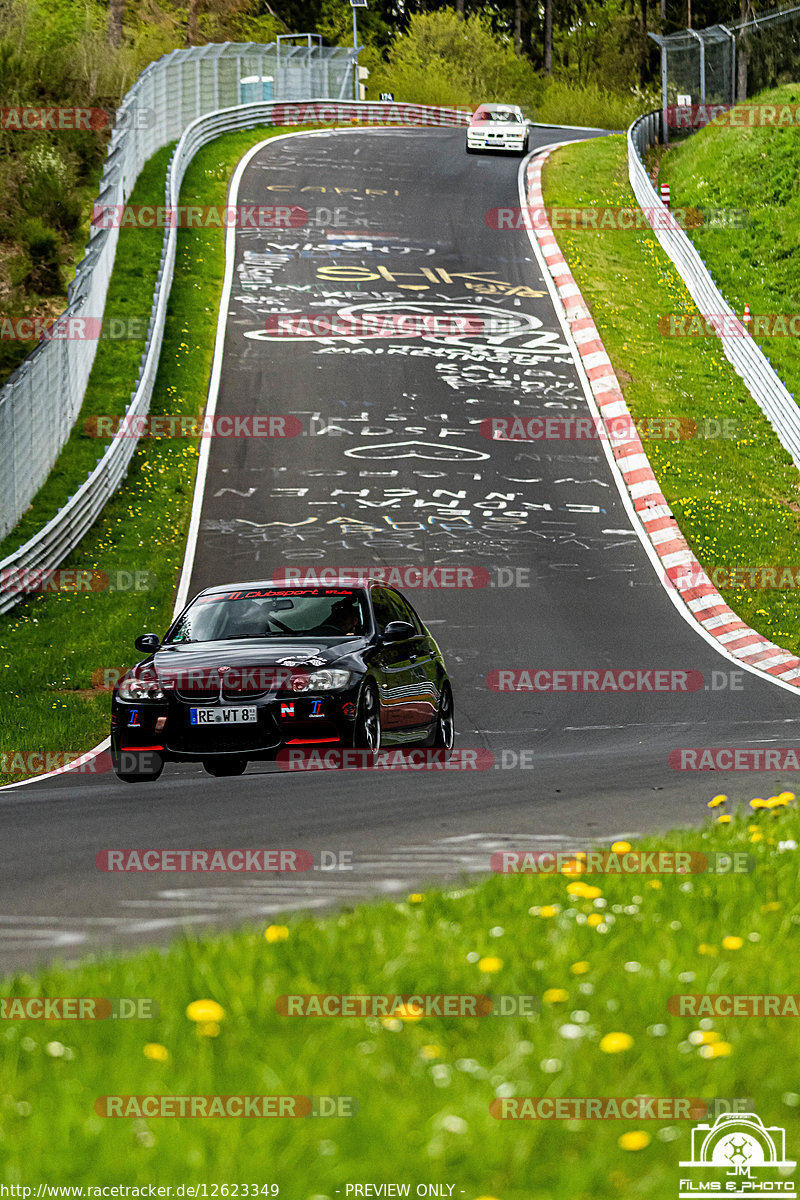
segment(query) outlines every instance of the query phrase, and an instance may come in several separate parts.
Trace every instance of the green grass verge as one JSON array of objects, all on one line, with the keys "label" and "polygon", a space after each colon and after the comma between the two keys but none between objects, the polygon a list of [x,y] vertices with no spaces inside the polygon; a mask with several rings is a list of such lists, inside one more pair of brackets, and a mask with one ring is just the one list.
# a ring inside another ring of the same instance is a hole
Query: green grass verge
[{"label": "green grass verge", "polygon": [[[741,315],[747,302],[753,314],[800,314],[800,130],[796,127],[743,128],[723,125],[700,131],[662,157],[660,178],[670,184],[674,204],[700,207],[745,209],[750,217],[745,228],[733,230],[701,226],[690,234],[718,287],[734,310]],[[800,393],[800,345],[796,337],[755,337],[790,392],[796,396]],[[748,101],[748,105],[795,105],[800,104],[800,83],[765,92]]]},{"label": "green grass verge", "polygon": [[[483,882],[316,919],[300,916],[266,933],[264,927],[173,944],[169,949],[18,976],[0,988],[8,996],[152,997],[161,1007],[155,1020],[51,1022],[6,1020],[1,1030],[0,1180],[9,1183],[278,1183],[283,1198],[333,1200],[352,1182],[411,1182],[454,1183],[454,1196],[565,1200],[670,1196],[690,1147],[691,1119],[547,1121],[495,1119],[488,1108],[494,1099],[512,1097],[684,1097],[750,1099],[765,1123],[787,1127],[787,1149],[799,1143],[795,1021],[788,1018],[670,1015],[669,998],[680,993],[790,994],[798,990],[792,949],[800,916],[796,879],[796,844],[800,837],[800,818],[793,806],[740,814],[727,824],[644,839],[636,848],[751,854],[750,874],[585,875],[582,894],[568,896],[571,875],[496,875]],[[361,1107],[354,1118],[234,1119],[105,1118],[93,1110],[98,1096],[161,1095],[328,1095],[356,1097]],[[366,993],[534,995],[542,1001],[533,1015],[501,1017],[343,1018],[279,1016],[275,1004],[281,995]],[[223,1010],[197,1026],[185,1011],[196,1000],[211,1000]]]},{"label": "green grass verge", "polygon": [[[136,450],[126,480],[79,547],[62,565],[76,569],[148,573],[151,586],[143,591],[104,591],[35,596],[0,618],[0,754],[35,751],[70,753],[85,750],[108,734],[109,694],[96,686],[96,671],[124,668],[136,660],[131,641],[139,632],[167,627],[190,514],[198,445],[191,439],[147,439]],[[179,230],[175,271],[151,413],[201,414],[205,407],[224,266],[224,230]],[[28,537],[74,492],[107,444],[84,434],[84,421],[92,415],[123,413],[135,380],[142,345],[120,341],[101,342],[81,416],[53,476],[39,494],[24,528]],[[109,300],[111,317],[148,314],[160,255],[161,231],[125,230],[121,236]],[[224,136],[201,150],[190,165],[181,193],[195,204],[224,203],[231,173],[246,150],[257,141],[286,131],[281,128],[266,127]],[[132,202],[161,204],[169,147],[150,160],[137,183]],[[3,771],[0,758],[0,783],[20,778],[20,771]]]},{"label": "green grass verge", "polygon": [[[680,278],[650,231],[594,230],[557,231],[558,242],[589,305],[634,418],[735,419],[740,436],[736,439],[647,440],[644,445],[662,490],[690,546],[705,569],[796,564],[800,487],[797,471],[767,421],[724,356],[718,339],[665,337],[658,331],[658,314],[697,311]],[[544,195],[547,206],[637,206],[628,183],[625,138],[616,136],[564,148],[553,154],[544,171]],[[720,589],[725,599],[747,623],[789,650],[800,654],[800,595],[796,591]],[[719,193],[718,206],[737,202]],[[783,311],[783,301],[772,311]]]}]

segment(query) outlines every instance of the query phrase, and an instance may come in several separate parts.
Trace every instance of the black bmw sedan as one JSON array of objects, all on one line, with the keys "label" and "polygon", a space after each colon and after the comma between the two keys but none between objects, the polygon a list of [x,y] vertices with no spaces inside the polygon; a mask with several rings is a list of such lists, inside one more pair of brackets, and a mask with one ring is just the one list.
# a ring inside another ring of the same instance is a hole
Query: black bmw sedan
[{"label": "black bmw sedan", "polygon": [[166,761],[199,761],[212,776],[231,776],[243,773],[249,760],[273,760],[289,747],[357,747],[373,752],[387,746],[432,746],[448,754],[454,742],[453,693],[440,648],[407,600],[397,590],[369,579],[352,586],[296,586],[268,580],[212,587],[198,594],[175,620],[163,639],[152,633],[137,638],[134,645],[148,655],[119,681],[112,696],[111,755],[118,777],[130,783],[157,779]]}]

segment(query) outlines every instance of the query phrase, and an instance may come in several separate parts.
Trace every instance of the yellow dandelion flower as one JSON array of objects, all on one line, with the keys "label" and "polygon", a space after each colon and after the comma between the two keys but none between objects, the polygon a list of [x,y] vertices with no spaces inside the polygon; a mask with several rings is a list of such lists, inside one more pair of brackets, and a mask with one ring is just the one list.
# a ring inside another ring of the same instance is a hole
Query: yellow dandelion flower
[{"label": "yellow dandelion flower", "polygon": [[477,965],[480,970],[485,973],[497,973],[503,968],[503,960],[495,956],[487,956],[480,959]]},{"label": "yellow dandelion flower", "polygon": [[289,936],[289,930],[287,926],[281,925],[269,925],[265,931],[264,936],[266,941],[271,944],[287,940]]},{"label": "yellow dandelion flower", "polygon": [[542,996],[543,1003],[549,1004],[562,1003],[567,1001],[569,997],[568,992],[562,988],[550,988],[545,990]]},{"label": "yellow dandelion flower", "polygon": [[434,1044],[426,1044],[421,1048],[420,1055],[423,1059],[428,1060],[436,1059],[441,1057],[443,1052],[441,1046]]},{"label": "yellow dandelion flower", "polygon": [[626,841],[623,840],[612,843],[611,848],[612,853],[623,854],[629,852],[631,849],[631,844]]},{"label": "yellow dandelion flower", "polygon": [[763,798],[758,797],[750,800],[750,807],[755,810],[762,809],[766,807],[766,803]]},{"label": "yellow dandelion flower", "polygon": [[714,797],[708,802],[707,807],[714,808],[726,803],[728,798],[725,794],[719,794]]},{"label": "yellow dandelion flower", "polygon": [[763,834],[759,831],[755,831],[750,835],[749,840],[752,843],[757,843],[763,840]]},{"label": "yellow dandelion flower", "polygon": [[698,953],[702,955],[711,956],[718,956],[718,949],[716,946],[704,943],[701,943],[698,947]]},{"label": "yellow dandelion flower", "polygon": [[630,1131],[621,1135],[618,1139],[618,1144],[621,1149],[628,1151],[637,1151],[646,1148],[649,1144],[651,1140],[651,1135],[644,1131]]},{"label": "yellow dandelion flower", "polygon": [[612,1054],[623,1052],[629,1049],[633,1046],[633,1038],[628,1034],[624,1032],[612,1032],[604,1035],[599,1044],[599,1048],[603,1053]]},{"label": "yellow dandelion flower", "polygon": [[592,913],[587,919],[587,924],[591,927],[596,927],[603,923],[603,917],[598,913]]},{"label": "yellow dandelion flower", "polygon": [[157,1043],[146,1043],[143,1048],[143,1055],[150,1060],[160,1062],[166,1062],[169,1058],[169,1052],[164,1045]]},{"label": "yellow dandelion flower", "polygon": [[792,802],[795,798],[795,794],[790,791],[784,791],[779,794],[779,798],[784,800],[787,804]]},{"label": "yellow dandelion flower", "polygon": [[393,1012],[393,1016],[402,1021],[415,1022],[421,1019],[424,1015],[422,1007],[418,1004],[409,1003],[409,1004],[404,1003],[397,1006]]},{"label": "yellow dandelion flower", "polygon": [[575,881],[567,884],[567,891],[570,896],[578,896],[588,900],[592,900],[599,897],[603,894],[601,889],[595,886],[589,885],[579,881]]},{"label": "yellow dandelion flower", "polygon": [[662,887],[662,882],[657,879],[646,881],[645,886],[650,888],[654,890],[660,890]]},{"label": "yellow dandelion flower", "polygon": [[220,1026],[218,1022],[213,1021],[200,1023],[196,1027],[198,1036],[212,1038],[219,1036],[220,1030]]},{"label": "yellow dandelion flower", "polygon": [[703,1058],[712,1059],[719,1057],[726,1057],[731,1056],[733,1047],[729,1042],[720,1041],[710,1045],[703,1045],[700,1050],[700,1053]]},{"label": "yellow dandelion flower", "polygon": [[728,935],[723,938],[721,943],[724,948],[730,950],[739,950],[743,945],[743,940],[740,936],[734,935]]},{"label": "yellow dandelion flower", "polygon": [[216,1001],[208,999],[202,999],[191,1002],[186,1009],[186,1016],[191,1020],[198,1023],[219,1022],[225,1018],[225,1010]]},{"label": "yellow dandelion flower", "polygon": [[425,894],[421,893],[413,893],[408,895],[408,902],[411,904],[419,904],[423,902],[425,898]]},{"label": "yellow dandelion flower", "polygon": [[717,823],[730,823],[733,818],[729,815],[725,814],[717,817]]},{"label": "yellow dandelion flower", "polygon": [[588,961],[579,961],[572,964],[570,968],[571,973],[578,975],[586,974],[590,969],[590,965]]},{"label": "yellow dandelion flower", "polygon": [[540,907],[539,914],[542,918],[548,919],[556,916],[559,910],[556,906],[550,905]]}]

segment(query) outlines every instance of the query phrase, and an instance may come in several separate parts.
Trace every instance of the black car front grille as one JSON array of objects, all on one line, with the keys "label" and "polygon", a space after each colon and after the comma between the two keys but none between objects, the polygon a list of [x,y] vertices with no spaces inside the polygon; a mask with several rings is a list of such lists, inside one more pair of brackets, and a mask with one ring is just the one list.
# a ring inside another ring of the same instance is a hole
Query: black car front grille
[{"label": "black car front grille", "polygon": [[[174,693],[176,697],[181,703],[194,706],[201,705],[212,705],[219,702],[220,698],[219,688],[199,690],[176,689]],[[229,690],[223,688],[222,695],[222,702],[226,704],[246,705],[256,700],[264,698],[270,694],[269,689],[252,690],[242,689]]]}]

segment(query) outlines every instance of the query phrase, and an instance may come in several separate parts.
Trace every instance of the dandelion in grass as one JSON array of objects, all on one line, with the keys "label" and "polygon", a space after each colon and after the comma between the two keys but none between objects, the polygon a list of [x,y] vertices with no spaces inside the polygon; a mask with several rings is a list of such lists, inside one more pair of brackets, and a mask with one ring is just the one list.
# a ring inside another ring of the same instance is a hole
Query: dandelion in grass
[{"label": "dandelion in grass", "polygon": [[579,961],[572,964],[570,968],[571,973],[578,975],[586,974],[590,969],[590,963],[587,961]]},{"label": "dandelion in grass", "polygon": [[393,1015],[399,1020],[405,1022],[415,1022],[421,1019],[424,1015],[422,1007],[417,1004],[411,1003],[405,1004],[405,1003],[395,1007]]},{"label": "dandelion in grass", "polygon": [[728,798],[727,795],[720,794],[713,797],[708,803],[707,807],[712,808],[718,807],[726,803]]},{"label": "dandelion in grass", "polygon": [[699,1052],[701,1057],[705,1059],[713,1059],[731,1056],[733,1049],[731,1043],[720,1041],[713,1044],[709,1044],[701,1046]]},{"label": "dandelion in grass", "polygon": [[562,988],[547,988],[542,995],[542,1001],[546,1004],[556,1004],[566,1002],[569,998],[568,992]]},{"label": "dandelion in grass", "polygon": [[618,1139],[618,1144],[621,1149],[628,1151],[638,1151],[644,1149],[650,1144],[651,1138],[650,1134],[644,1131],[630,1131],[621,1135]]},{"label": "dandelion in grass", "polygon": [[743,938],[737,935],[728,935],[723,938],[721,943],[724,948],[730,950],[739,950],[743,945]]},{"label": "dandelion in grass", "polygon": [[485,973],[490,974],[499,972],[503,966],[503,960],[495,956],[486,956],[478,960],[478,969]]},{"label": "dandelion in grass", "polygon": [[216,1001],[209,999],[202,999],[191,1002],[186,1009],[186,1016],[192,1021],[198,1024],[217,1024],[225,1018],[225,1010]]},{"label": "dandelion in grass", "polygon": [[623,840],[619,841],[615,841],[611,846],[612,853],[623,854],[629,852],[631,849],[631,844],[626,841]]},{"label": "dandelion in grass", "polygon": [[271,944],[287,940],[289,936],[289,930],[287,926],[281,925],[269,925],[265,931],[264,936],[266,941]]},{"label": "dandelion in grass", "polygon": [[155,1043],[146,1043],[143,1048],[143,1053],[146,1058],[152,1061],[161,1062],[167,1062],[170,1056],[168,1050],[163,1044]]},{"label": "dandelion in grass", "polygon": [[630,1049],[634,1045],[634,1040],[629,1034],[620,1031],[616,1031],[604,1035],[599,1044],[599,1048],[603,1053],[612,1054],[624,1052]]}]

